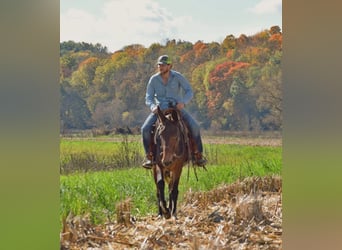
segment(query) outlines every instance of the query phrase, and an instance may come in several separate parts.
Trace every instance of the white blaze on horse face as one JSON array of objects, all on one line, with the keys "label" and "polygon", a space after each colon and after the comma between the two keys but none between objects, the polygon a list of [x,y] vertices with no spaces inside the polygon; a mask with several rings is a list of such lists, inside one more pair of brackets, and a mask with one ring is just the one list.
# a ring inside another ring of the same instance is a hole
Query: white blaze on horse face
[{"label": "white blaze on horse face", "polygon": [[170,147],[170,142],[166,142],[165,139],[162,143],[162,152],[163,150],[162,157],[162,163],[165,164],[163,163],[167,162],[171,163],[173,159],[174,154],[172,153],[174,150],[175,145],[171,145]]},{"label": "white blaze on horse face", "polygon": [[157,164],[156,168],[157,176],[157,183],[162,180],[162,173],[160,168]]}]

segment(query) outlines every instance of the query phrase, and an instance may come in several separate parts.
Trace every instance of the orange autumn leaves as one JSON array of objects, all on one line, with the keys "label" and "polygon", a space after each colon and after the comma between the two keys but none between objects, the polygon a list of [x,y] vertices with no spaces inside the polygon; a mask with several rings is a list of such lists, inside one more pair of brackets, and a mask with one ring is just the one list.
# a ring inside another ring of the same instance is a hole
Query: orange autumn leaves
[{"label": "orange autumn leaves", "polygon": [[217,65],[214,70],[210,72],[209,77],[209,87],[206,93],[208,104],[209,114],[215,114],[217,109],[224,104],[231,95],[230,92],[230,88],[233,81],[233,77],[234,73],[241,69],[248,67],[251,64],[244,62],[234,62],[228,61],[230,62],[225,62]]}]

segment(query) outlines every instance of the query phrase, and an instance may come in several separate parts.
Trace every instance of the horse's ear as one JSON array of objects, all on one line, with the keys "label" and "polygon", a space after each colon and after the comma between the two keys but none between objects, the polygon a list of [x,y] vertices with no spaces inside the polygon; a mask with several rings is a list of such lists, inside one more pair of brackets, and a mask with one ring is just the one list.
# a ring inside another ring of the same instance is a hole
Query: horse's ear
[{"label": "horse's ear", "polygon": [[159,106],[157,106],[157,110],[158,118],[162,124],[163,123],[164,123],[167,118],[165,116],[161,110]]}]

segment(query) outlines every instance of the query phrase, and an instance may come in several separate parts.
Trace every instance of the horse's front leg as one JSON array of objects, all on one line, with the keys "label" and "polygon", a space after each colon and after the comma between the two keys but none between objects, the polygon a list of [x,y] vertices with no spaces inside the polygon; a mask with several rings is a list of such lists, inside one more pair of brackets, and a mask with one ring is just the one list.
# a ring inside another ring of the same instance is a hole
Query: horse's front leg
[{"label": "horse's front leg", "polygon": [[171,215],[170,216],[170,212],[166,205],[165,196],[164,189],[165,191],[165,183],[163,174],[160,166],[156,165],[154,169],[154,177],[157,189],[158,210],[158,214],[159,216],[163,216],[168,219]]},{"label": "horse's front leg", "polygon": [[177,203],[178,196],[178,192],[179,178],[173,181],[169,184],[169,208],[171,215],[172,216],[176,217]]}]

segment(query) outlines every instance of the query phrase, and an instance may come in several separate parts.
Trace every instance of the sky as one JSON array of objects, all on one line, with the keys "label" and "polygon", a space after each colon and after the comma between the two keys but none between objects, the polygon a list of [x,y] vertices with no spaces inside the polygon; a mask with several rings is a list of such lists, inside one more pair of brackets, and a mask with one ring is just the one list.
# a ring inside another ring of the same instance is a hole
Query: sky
[{"label": "sky", "polygon": [[168,40],[175,39],[194,43],[198,41],[208,42],[222,42],[227,35],[238,37],[242,34],[252,35],[276,25],[282,28],[282,0],[60,0],[60,41],[86,42],[94,44],[98,43],[107,47],[109,52],[114,52],[132,44],[141,44],[147,48],[154,43],[164,44]]}]

